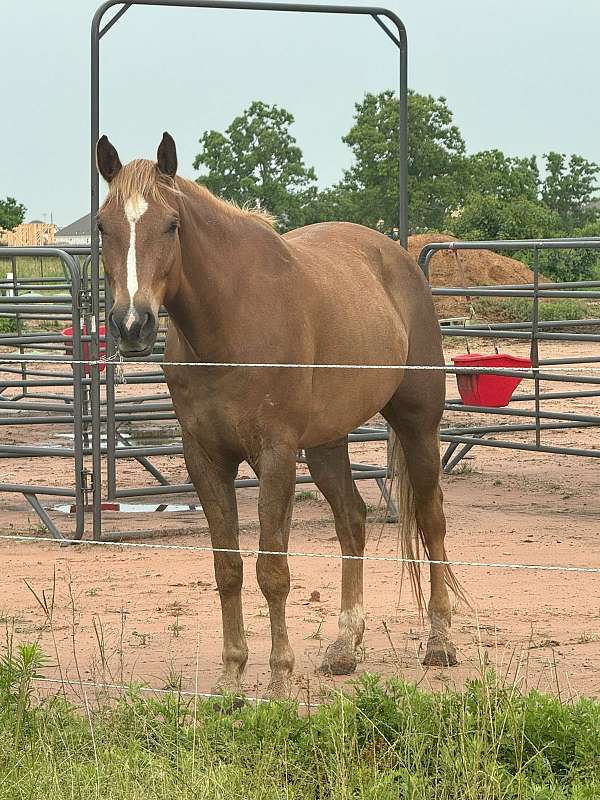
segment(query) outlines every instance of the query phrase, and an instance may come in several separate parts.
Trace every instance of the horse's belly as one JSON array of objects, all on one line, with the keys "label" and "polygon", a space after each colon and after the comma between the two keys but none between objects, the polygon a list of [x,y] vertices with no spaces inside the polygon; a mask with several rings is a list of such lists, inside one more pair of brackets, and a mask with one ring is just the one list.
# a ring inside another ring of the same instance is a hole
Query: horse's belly
[{"label": "horse's belly", "polygon": [[337,370],[333,380],[317,382],[314,389],[308,423],[301,440],[301,447],[317,446],[342,437],[370,419],[384,407],[397,389],[402,380],[403,370]]}]

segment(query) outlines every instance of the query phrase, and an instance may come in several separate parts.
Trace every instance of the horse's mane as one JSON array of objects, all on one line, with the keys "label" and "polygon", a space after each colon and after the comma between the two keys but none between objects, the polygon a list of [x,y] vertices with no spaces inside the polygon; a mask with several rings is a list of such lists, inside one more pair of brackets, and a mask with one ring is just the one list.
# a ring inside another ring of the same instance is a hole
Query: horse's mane
[{"label": "horse's mane", "polygon": [[180,176],[173,178],[160,172],[155,162],[147,159],[135,159],[122,167],[110,183],[106,204],[114,201],[124,203],[132,196],[139,194],[146,199],[152,199],[164,205],[168,205],[169,195],[196,193],[208,202],[216,205],[226,214],[250,217],[270,227],[274,227],[276,220],[272,215],[262,210],[243,207],[213,195],[205,186]]}]

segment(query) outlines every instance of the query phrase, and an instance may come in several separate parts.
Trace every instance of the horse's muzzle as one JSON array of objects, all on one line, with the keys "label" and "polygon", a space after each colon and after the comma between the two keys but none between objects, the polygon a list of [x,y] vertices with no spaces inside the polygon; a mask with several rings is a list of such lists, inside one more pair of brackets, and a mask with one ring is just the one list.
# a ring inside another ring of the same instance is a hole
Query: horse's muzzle
[{"label": "horse's muzzle", "polygon": [[138,307],[130,306],[125,308],[119,307],[114,307],[109,314],[108,319],[111,334],[117,342],[119,351],[122,356],[128,358],[140,357],[149,355],[155,343],[158,327],[158,321],[152,310],[148,307]]}]

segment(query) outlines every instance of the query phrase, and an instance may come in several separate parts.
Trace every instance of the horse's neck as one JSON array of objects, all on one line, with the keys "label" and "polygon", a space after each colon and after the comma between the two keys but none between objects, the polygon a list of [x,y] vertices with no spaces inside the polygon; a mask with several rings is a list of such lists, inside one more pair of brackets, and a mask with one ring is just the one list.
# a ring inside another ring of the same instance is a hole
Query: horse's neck
[{"label": "horse's neck", "polygon": [[227,262],[240,246],[239,222],[235,216],[226,214],[211,197],[199,193],[195,195],[186,195],[180,210],[181,220],[180,238],[184,281],[193,292],[199,283],[206,287],[207,282],[214,289],[220,284],[222,275]]},{"label": "horse's neck", "polygon": [[223,206],[214,198],[199,193],[185,195],[180,206],[180,236],[182,271],[178,289],[168,308],[171,318],[190,346],[199,354],[216,351],[227,340],[228,315],[234,313],[240,298],[240,285],[257,263],[268,261],[267,251],[278,246],[278,235],[273,231],[266,230],[264,224],[241,212]]}]

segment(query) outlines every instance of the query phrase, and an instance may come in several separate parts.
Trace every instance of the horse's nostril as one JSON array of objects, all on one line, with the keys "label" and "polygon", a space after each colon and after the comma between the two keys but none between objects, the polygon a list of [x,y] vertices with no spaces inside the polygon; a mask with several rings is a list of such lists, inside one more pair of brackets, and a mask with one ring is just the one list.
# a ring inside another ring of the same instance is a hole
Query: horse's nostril
[{"label": "horse's nostril", "polygon": [[150,331],[154,324],[154,315],[150,312],[146,312],[141,326],[141,333],[143,334]]},{"label": "horse's nostril", "polygon": [[118,338],[120,335],[119,327],[114,317],[113,311],[111,310],[108,315],[108,321],[109,329],[113,338]]},{"label": "horse's nostril", "polygon": [[110,332],[115,341],[120,341],[121,346],[130,346],[135,347],[139,344],[148,342],[156,336],[156,318],[152,310],[137,309],[133,307],[116,307],[109,312],[107,318]]}]

